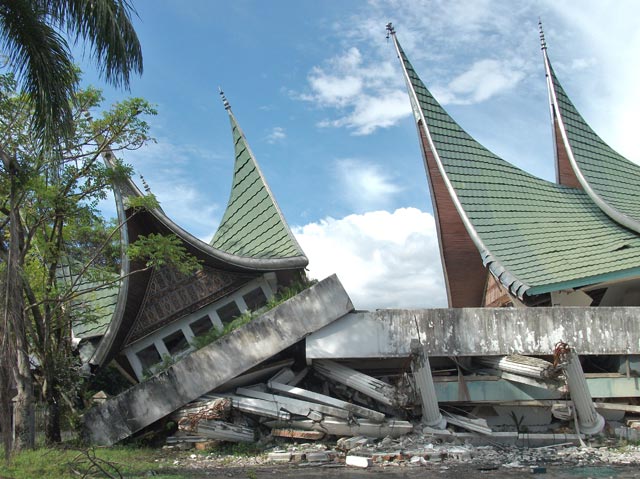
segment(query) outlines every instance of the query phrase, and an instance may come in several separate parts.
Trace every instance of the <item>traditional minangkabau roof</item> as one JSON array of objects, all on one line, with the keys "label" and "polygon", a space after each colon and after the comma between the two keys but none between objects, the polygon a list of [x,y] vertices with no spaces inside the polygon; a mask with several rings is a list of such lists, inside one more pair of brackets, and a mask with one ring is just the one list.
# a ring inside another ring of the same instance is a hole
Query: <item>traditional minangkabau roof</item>
[{"label": "traditional minangkabau roof", "polygon": [[230,119],[234,143],[235,159],[233,180],[229,201],[219,227],[210,244],[214,247],[231,254],[244,257],[263,258],[289,258],[293,257],[304,258],[304,254],[288,226],[250,148],[243,132],[239,126],[228,102],[221,91],[224,104]]},{"label": "traditional minangkabau roof", "polygon": [[[570,169],[578,183],[598,207],[615,221],[635,231],[640,233],[640,166],[630,161],[615,151],[596,134],[579,113],[560,84],[550,62],[541,25],[540,26],[543,56],[547,77],[556,144],[556,158],[558,171],[566,171]],[[575,181],[569,177],[569,181],[575,186]],[[563,177],[559,175],[559,181],[564,183]]]},{"label": "traditional minangkabau roof", "polygon": [[484,281],[478,263],[483,264],[513,294],[519,297],[538,294],[640,275],[640,236],[607,217],[583,190],[556,184],[538,178],[506,162],[478,143],[455,122],[432,96],[418,76],[398,42],[394,29],[389,25],[389,30],[401,62],[417,127],[430,184],[450,305],[454,307],[481,306]]},{"label": "traditional minangkabau roof", "polygon": [[[134,327],[153,277],[152,271],[145,271],[132,274],[136,269],[136,265],[132,265],[126,254],[128,246],[140,236],[152,233],[173,234],[179,238],[187,251],[201,261],[206,271],[221,270],[233,275],[257,275],[268,272],[300,270],[308,266],[308,261],[289,229],[240,131],[231,115],[236,145],[236,165],[232,195],[221,225],[222,232],[215,235],[212,244],[207,244],[189,233],[174,222],[160,207],[134,213],[128,206],[130,198],[145,196],[130,178],[124,178],[113,188],[119,222],[126,226],[120,229],[122,250],[121,261],[121,280],[114,314],[90,363],[100,367],[113,357],[124,343]],[[103,156],[108,167],[115,167],[115,157],[108,150]],[[239,145],[246,146],[244,153]]]}]

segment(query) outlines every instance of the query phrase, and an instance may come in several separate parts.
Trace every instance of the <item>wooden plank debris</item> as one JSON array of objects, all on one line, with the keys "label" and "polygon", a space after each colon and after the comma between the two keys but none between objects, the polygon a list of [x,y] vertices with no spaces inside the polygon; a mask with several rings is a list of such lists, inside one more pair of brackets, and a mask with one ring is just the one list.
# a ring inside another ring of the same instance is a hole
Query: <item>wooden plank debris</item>
[{"label": "wooden plank debris", "polygon": [[317,372],[331,380],[338,382],[354,389],[386,405],[394,407],[399,407],[406,406],[409,401],[409,397],[393,386],[377,379],[330,360],[319,360],[313,361],[313,367]]},{"label": "wooden plank debris", "polygon": [[283,429],[275,428],[271,430],[271,435],[275,437],[291,438],[295,439],[314,440],[320,440],[325,437],[325,433],[320,431],[297,430],[295,429]]},{"label": "wooden plank debris", "polygon": [[370,419],[375,422],[381,422],[385,420],[385,415],[379,412],[325,395],[304,389],[277,382],[271,381],[268,385],[272,390],[295,397],[302,398],[326,405],[331,406],[345,410],[357,416]]}]

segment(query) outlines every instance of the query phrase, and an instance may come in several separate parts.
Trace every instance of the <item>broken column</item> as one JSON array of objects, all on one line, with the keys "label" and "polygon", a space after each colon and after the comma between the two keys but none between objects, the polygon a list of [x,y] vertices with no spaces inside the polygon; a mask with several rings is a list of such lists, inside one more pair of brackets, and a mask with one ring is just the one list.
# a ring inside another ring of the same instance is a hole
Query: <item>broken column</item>
[{"label": "broken column", "polygon": [[556,356],[560,361],[559,363],[563,370],[566,378],[571,398],[576,410],[580,432],[584,434],[596,434],[603,429],[605,422],[604,418],[596,412],[595,408],[578,355],[574,350],[564,343],[559,343],[556,347]]},{"label": "broken column", "polygon": [[422,343],[416,339],[412,339],[410,345],[412,357],[411,368],[421,398],[422,410],[422,421],[425,425],[435,429],[445,429],[447,422],[440,412],[427,353],[426,349]]}]

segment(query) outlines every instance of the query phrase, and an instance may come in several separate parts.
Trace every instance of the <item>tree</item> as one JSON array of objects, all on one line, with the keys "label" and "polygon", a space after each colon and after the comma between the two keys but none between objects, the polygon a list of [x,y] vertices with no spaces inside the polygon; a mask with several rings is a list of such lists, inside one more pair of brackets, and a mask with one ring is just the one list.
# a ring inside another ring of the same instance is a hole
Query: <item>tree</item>
[{"label": "tree", "polygon": [[[78,364],[72,351],[71,336],[72,306],[81,294],[87,294],[86,283],[91,282],[100,287],[106,283],[116,284],[121,278],[114,276],[113,244],[121,224],[108,232],[96,206],[112,183],[131,173],[130,168],[118,162],[114,168],[106,167],[101,160],[101,155],[139,148],[150,140],[144,116],[156,113],[146,101],[136,98],[122,101],[94,120],[86,113],[99,107],[101,96],[96,89],[78,91],[72,99],[74,128],[61,147],[45,149],[39,147],[37,138],[31,135],[28,123],[32,107],[15,89],[16,83],[6,76],[0,78],[0,143],[11,149],[11,170],[0,176],[0,193],[6,193],[7,200],[0,207],[0,263],[9,264],[9,254],[15,254],[15,264],[20,273],[4,276],[13,286],[11,300],[16,303],[6,311],[16,311],[21,317],[8,323],[10,333],[17,341],[15,350],[9,349],[15,362],[19,352],[26,362],[19,371],[23,385],[19,385],[17,433],[20,446],[29,446],[31,441],[29,402],[34,402],[25,385],[33,380],[29,360],[37,363],[36,381],[47,405],[45,433],[48,441],[60,441],[60,405],[69,401],[65,394],[78,386]],[[144,259],[144,269],[169,263],[179,268],[193,270],[197,265],[173,237],[156,237],[149,235],[132,244],[129,253],[130,259]],[[135,212],[158,205],[152,195],[130,201]],[[60,282],[60,269],[71,266],[73,270],[73,282]]]},{"label": "tree", "polygon": [[0,47],[8,59],[9,67],[15,74],[20,88],[25,91],[35,111],[32,127],[41,139],[49,142],[59,139],[60,133],[69,134],[74,130],[72,112],[68,101],[76,87],[77,76],[70,50],[63,33],[75,41],[81,40],[90,47],[99,71],[109,84],[128,87],[132,73],[142,73],[143,68],[141,47],[131,21],[131,15],[136,13],[127,0],[0,0]]}]

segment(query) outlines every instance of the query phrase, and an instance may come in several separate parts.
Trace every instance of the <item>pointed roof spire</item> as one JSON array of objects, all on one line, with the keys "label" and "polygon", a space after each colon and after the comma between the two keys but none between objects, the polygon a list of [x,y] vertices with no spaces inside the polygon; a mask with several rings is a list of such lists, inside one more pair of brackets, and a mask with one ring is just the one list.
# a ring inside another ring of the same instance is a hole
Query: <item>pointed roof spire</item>
[{"label": "pointed roof spire", "polygon": [[269,259],[297,258],[309,262],[290,229],[265,179],[242,131],[239,126],[226,98],[221,91],[222,100],[230,118],[235,149],[235,158],[234,173],[229,201],[219,227],[210,244],[214,247],[231,254],[243,257]]},{"label": "pointed roof spire", "polygon": [[542,23],[540,17],[539,19],[538,25],[539,27],[539,31],[541,46],[541,50],[546,50],[547,48]]},{"label": "pointed roof spire", "polygon": [[230,110],[231,108],[231,107],[221,87],[218,87],[219,91],[225,110]]}]

